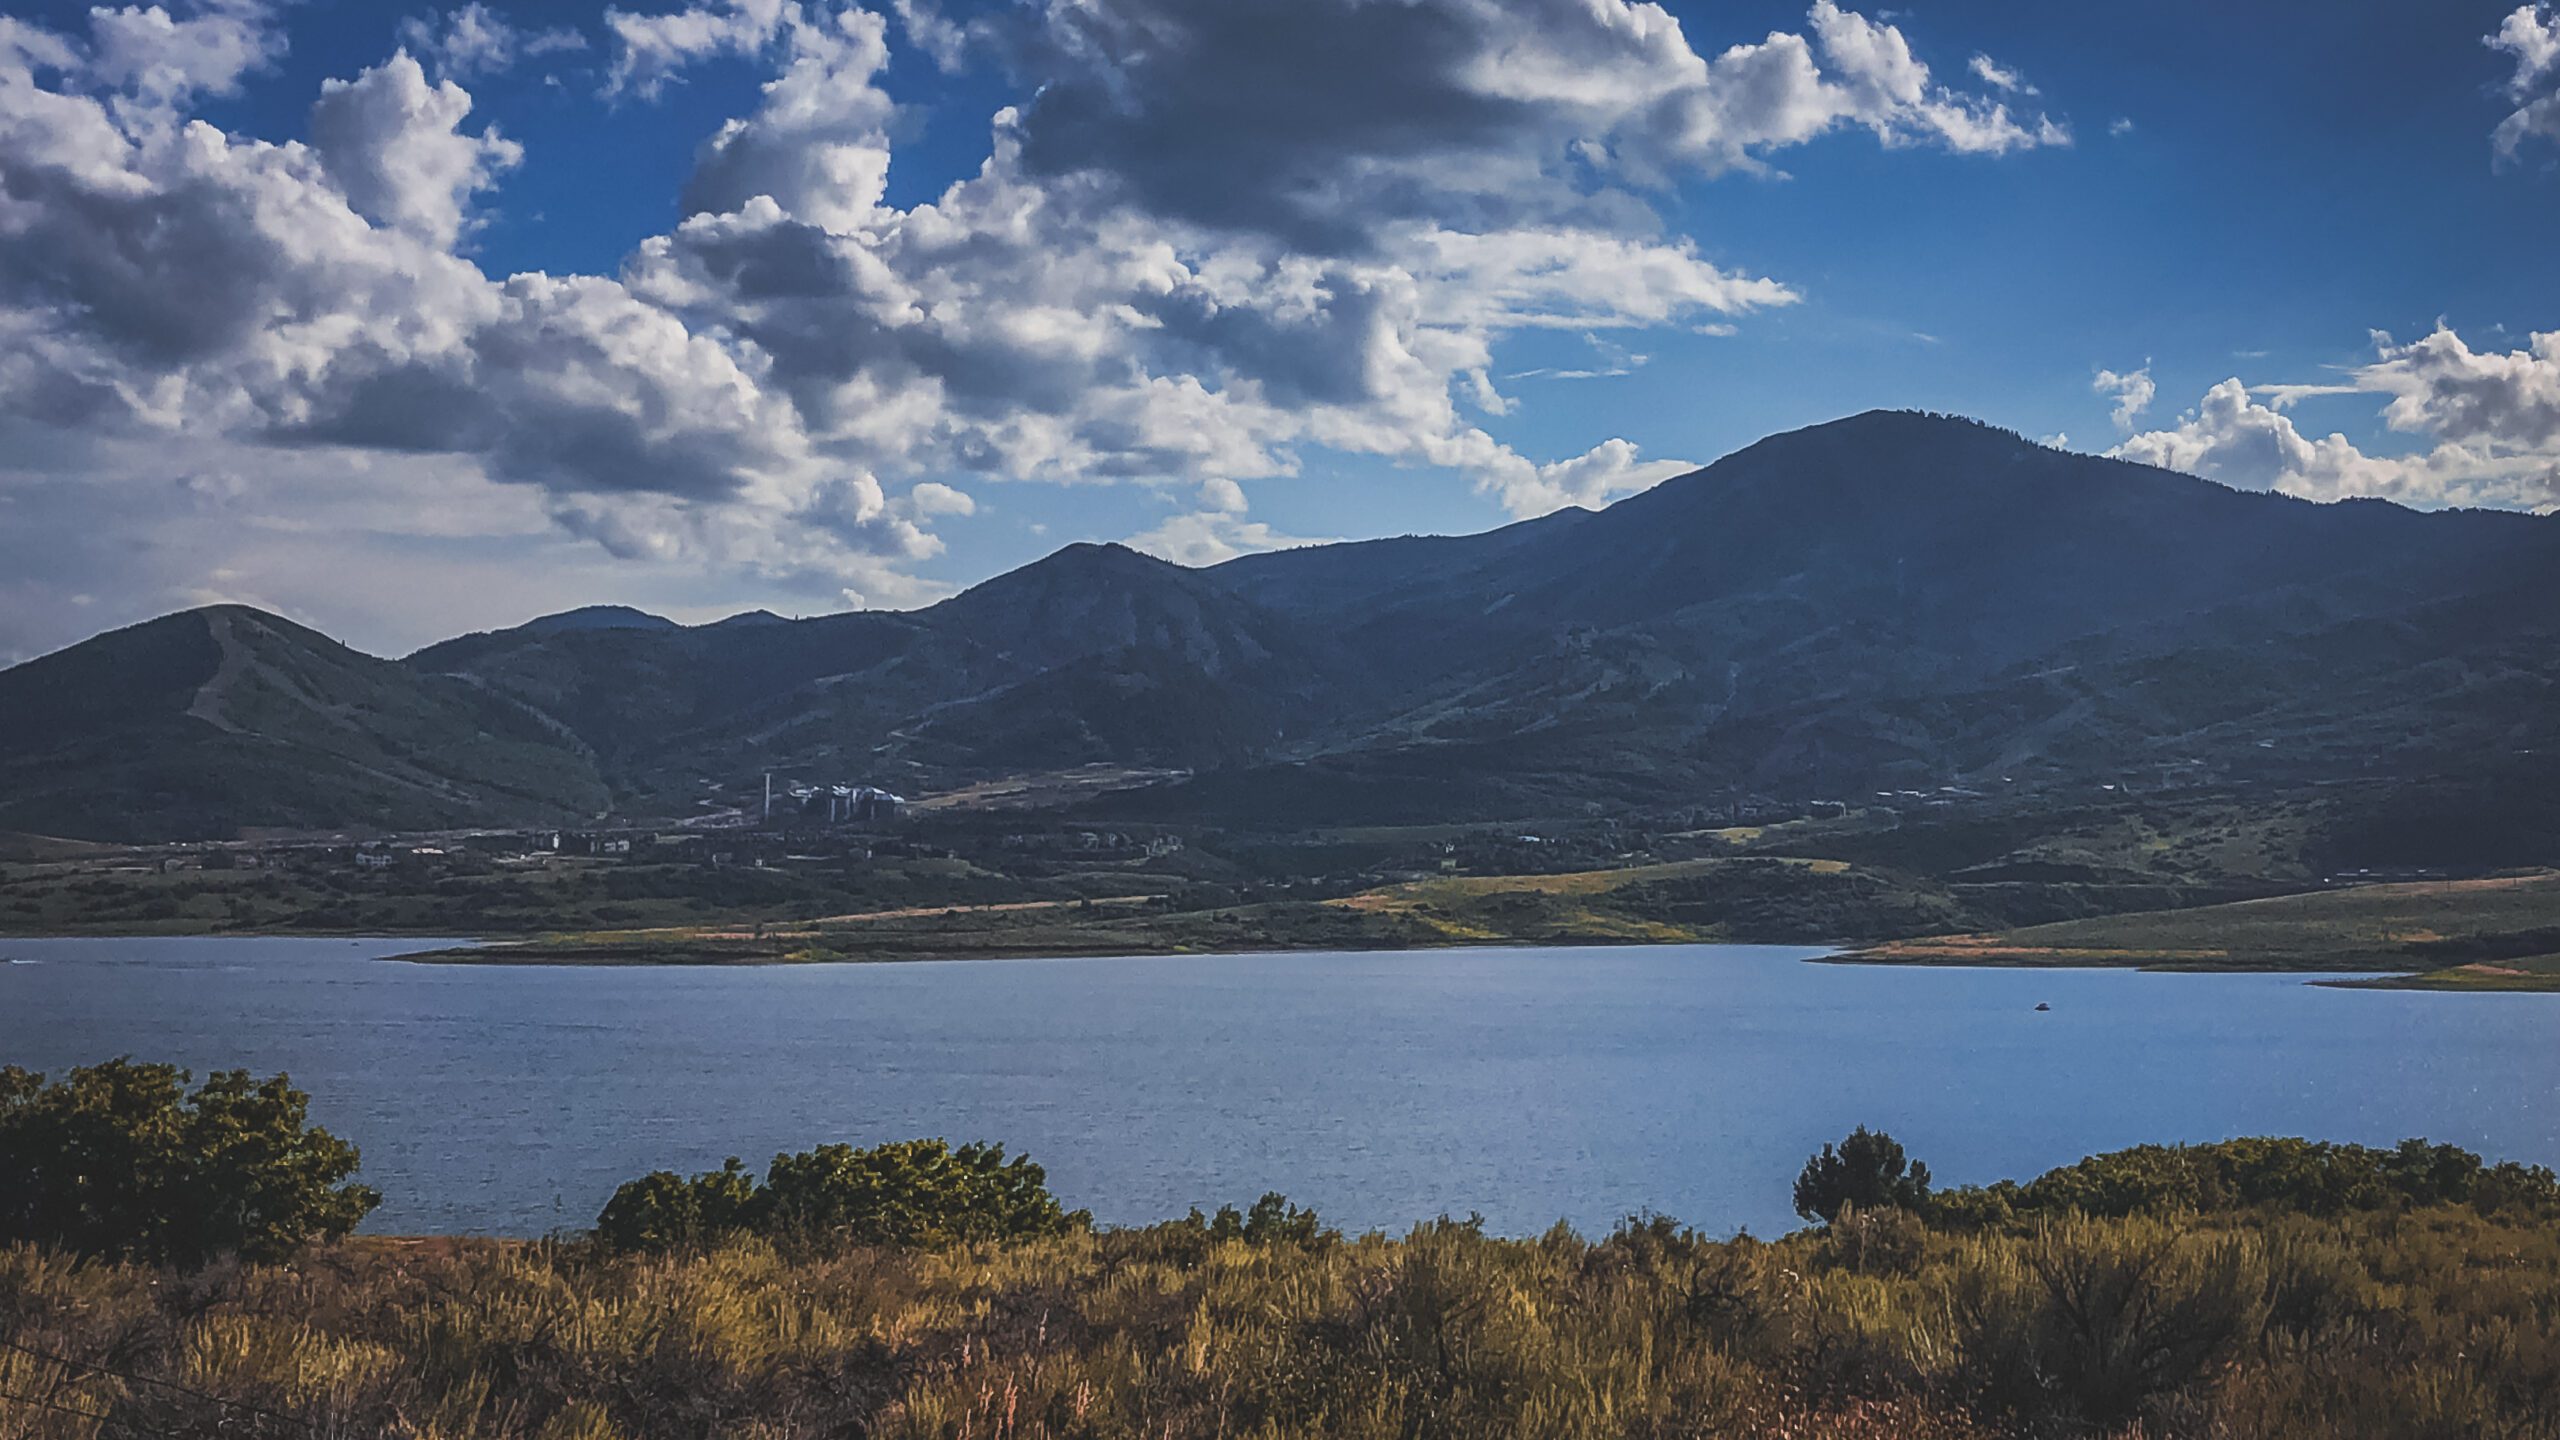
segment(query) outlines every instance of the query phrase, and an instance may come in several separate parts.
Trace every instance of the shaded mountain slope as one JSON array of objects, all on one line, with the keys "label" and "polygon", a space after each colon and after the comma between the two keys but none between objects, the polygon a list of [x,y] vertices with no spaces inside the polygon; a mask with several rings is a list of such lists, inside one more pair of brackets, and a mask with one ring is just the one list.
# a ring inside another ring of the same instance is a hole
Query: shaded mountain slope
[{"label": "shaded mountain slope", "polygon": [[103,636],[0,675],[0,827],[103,839],[219,837],[246,827],[332,828],[362,825],[410,829],[573,820],[605,809],[610,797],[576,740],[510,699],[354,652],[313,631],[248,607],[225,605],[184,612]]},{"label": "shaded mountain slope", "polygon": [[517,628],[526,634],[554,634],[588,630],[635,630],[660,631],[678,628],[676,622],[657,615],[620,605],[593,605],[536,618]]},{"label": "shaded mountain slope", "polygon": [[[2043,446],[1967,420],[1881,411],[1775,437],[1596,513],[1570,511],[1475,536],[1402,538],[1270,553],[1193,571],[1113,546],[1075,545],[922,611],[785,620],[760,612],[694,628],[604,606],[428,647],[395,668],[266,618],[249,628],[278,654],[252,673],[320,677],[231,690],[211,621],[172,617],[0,675],[17,733],[0,736],[0,770],[35,777],[70,762],[143,764],[132,738],[154,724],[181,738],[129,805],[135,826],[295,823],[333,809],[312,793],[351,794],[400,817],[583,802],[600,780],[628,814],[685,814],[769,771],[930,792],[983,778],[1095,764],[1197,771],[1192,781],[1100,804],[1210,820],[1497,818],[1692,803],[1745,790],[1800,797],[1909,786],[2324,778],[2473,769],[2490,758],[2560,753],[2560,520],[2497,512],[2419,513],[2373,501],[2318,505]],[[100,833],[121,799],[76,802],[77,782],[30,778],[0,825],[41,829],[48,814]],[[299,748],[325,757],[326,782],[271,774],[264,761]],[[565,754],[556,781],[525,777],[524,756]],[[378,792],[350,788],[348,766],[385,775]]]},{"label": "shaded mountain slope", "polygon": [[1448,603],[1449,596],[1474,597],[1486,605],[1498,604],[1503,595],[1495,568],[1510,558],[1555,543],[1565,531],[1596,518],[1593,511],[1570,508],[1480,534],[1457,536],[1407,536],[1297,548],[1241,556],[1200,572],[1240,597],[1283,612],[1332,621],[1372,614],[1383,608]]},{"label": "shaded mountain slope", "polygon": [[972,657],[938,652],[933,635],[904,614],[861,612],[801,621],[740,622],[664,630],[609,629],[550,634],[517,629],[469,637],[426,648],[404,662],[414,671],[454,676],[505,694],[552,717],[594,749],[618,773],[682,736],[756,726],[778,697],[858,676],[863,693],[881,698],[865,715],[896,712],[906,691],[936,696],[946,684],[965,681]]},{"label": "shaded mountain slope", "polygon": [[2127,778],[2173,770],[2300,776],[2368,772],[2375,763],[2460,767],[2476,747],[2547,745],[2559,639],[2560,521],[2501,512],[2418,513],[2372,501],[2319,506],[2097,457],[2064,454],[1971,422],[1881,412],[1781,436],[1521,544],[1483,536],[1441,547],[1418,579],[1347,574],[1356,554],[1290,551],[1220,567],[1250,593],[1314,607],[1333,592],[1372,597],[1346,639],[1414,683],[1404,703],[1323,753],[1142,798],[1147,807],[1210,814],[1285,802],[1283,792],[1342,792],[1341,819],[1387,818],[1472,795],[1487,816],[1522,812],[1524,789],[1553,809],[1610,808],[1735,785],[1807,793],[1980,779]]},{"label": "shaded mountain slope", "polygon": [[1085,657],[1136,649],[1168,657],[1214,678],[1240,677],[1274,664],[1321,670],[1320,644],[1283,613],[1239,597],[1200,573],[1115,545],[1076,544],[917,613],[919,622],[942,633],[968,637],[1007,664],[1035,673]]},{"label": "shaded mountain slope", "polygon": [[823,778],[863,778],[912,789],[1003,771],[1108,762],[1191,767],[1251,758],[1302,727],[1362,666],[1310,625],[1239,598],[1199,574],[1117,546],[1075,545],[918,613],[853,613],[792,622],[773,618],[668,631],[496,632],[428,647],[406,663],[493,689],[549,716],[593,746],[627,800],[681,810],[704,776],[743,777],[768,767]]},{"label": "shaded mountain slope", "polygon": [[[1844,632],[1840,652],[1916,658],[1933,683],[1952,668],[1983,674],[2093,634],[2128,634],[2290,589],[2329,589],[2356,615],[2515,576],[2554,557],[2554,527],[2539,518],[2494,511],[2423,515],[2375,501],[2317,505],[2109,459],[2059,452],[1975,422],[1898,412],[1875,412],[1771,438],[1566,526],[1518,527],[1466,539],[1414,576],[1353,579],[1336,574],[1355,557],[1316,549],[1254,558],[1254,591],[1288,605],[1317,587],[1288,582],[1290,570],[1326,575],[1325,589],[1365,595],[1357,640],[1455,669],[1567,626],[1647,626],[1689,633],[1683,647],[1710,663],[1820,645],[1825,632]],[[1382,569],[1402,566],[1400,554],[1377,550]],[[1445,644],[1454,630],[1475,648]]]}]

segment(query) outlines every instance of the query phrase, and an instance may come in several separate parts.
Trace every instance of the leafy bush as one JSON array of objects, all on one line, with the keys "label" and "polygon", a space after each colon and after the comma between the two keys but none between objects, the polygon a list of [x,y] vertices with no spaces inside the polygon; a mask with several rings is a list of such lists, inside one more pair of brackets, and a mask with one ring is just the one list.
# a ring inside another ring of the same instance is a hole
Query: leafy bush
[{"label": "leafy bush", "polygon": [[2039,1235],[2024,1246],[1974,1246],[1943,1281],[1945,1305],[1954,1322],[1960,1383],[1980,1408],[2033,1421],[2060,1421],[2107,1430],[2147,1417],[2166,1401],[2189,1394],[2258,1339],[2267,1326],[2269,1282],[2262,1248],[2250,1237],[2187,1238],[2157,1222],[2121,1222],[2108,1227],[2074,1219]]},{"label": "leafy bush", "polygon": [[727,1159],[722,1170],[702,1173],[689,1178],[661,1170],[618,1187],[598,1217],[597,1236],[607,1247],[619,1251],[657,1251],[700,1247],[748,1230],[758,1185],[734,1156]]},{"label": "leafy bush", "polygon": [[1916,1273],[1926,1256],[1929,1233],[1927,1223],[1912,1210],[1895,1207],[1861,1210],[1845,1204],[1823,1234],[1822,1262],[1858,1273],[1905,1275]]},{"label": "leafy bush", "polygon": [[863,1244],[927,1246],[966,1242],[1036,1238],[1063,1233],[1082,1224],[1082,1216],[1070,1217],[1045,1187],[1045,1171],[1026,1156],[1007,1161],[1002,1146],[972,1143],[955,1149],[936,1139],[899,1142],[861,1151],[839,1143],[796,1155],[777,1155],[760,1196],[768,1230],[791,1237],[832,1237]]},{"label": "leafy bush", "polygon": [[1231,1205],[1221,1207],[1214,1216],[1204,1218],[1195,1207],[1182,1224],[1201,1228],[1209,1240],[1221,1242],[1238,1240],[1248,1245],[1313,1245],[1326,1238],[1339,1238],[1339,1232],[1324,1229],[1315,1210],[1291,1205],[1283,1194],[1268,1191],[1243,1213]]},{"label": "leafy bush", "polygon": [[1891,1207],[1917,1211],[1927,1205],[1931,1177],[1925,1164],[1907,1160],[1902,1146],[1889,1135],[1859,1127],[1836,1147],[1828,1144],[1807,1162],[1794,1185],[1794,1207],[1801,1218],[1831,1223],[1846,1209],[1869,1210]]},{"label": "leafy bush", "polygon": [[912,1247],[1039,1238],[1089,1226],[1086,1212],[1065,1212],[1045,1186],[1045,1171],[1024,1156],[1007,1160],[1002,1146],[971,1144],[955,1148],[934,1139],[898,1142],[862,1150],[839,1143],[775,1157],[761,1183],[747,1174],[734,1156],[720,1170],[687,1177],[660,1171],[619,1187],[597,1218],[597,1239],[611,1249],[626,1251],[684,1249],[744,1233],[797,1245],[849,1244]]},{"label": "leafy bush", "polygon": [[0,1068],[0,1244],[26,1241],[79,1253],[190,1266],[227,1254],[263,1261],[285,1258],[312,1241],[344,1236],[380,1201],[377,1191],[347,1181],[360,1164],[358,1148],[307,1124],[308,1097],[281,1075],[255,1082],[245,1070],[215,1072],[189,1095],[190,1074],[174,1066],[119,1060],[72,1070],[59,1083],[15,1066]]},{"label": "leafy bush", "polygon": [[[186,1274],[0,1244],[0,1391],[58,1405],[0,1435],[400,1435],[429,1440],[696,1440],[701,1436],[862,1435],[888,1440],[1117,1436],[1353,1440],[1532,1435],[1554,1440],[1793,1435],[1838,1440],[2027,1440],[2240,1437],[2256,1440],[2555,1439],[2560,1427],[2560,1228],[2521,1208],[2483,1209],[2477,1191],[2494,1167],[2474,1178],[2472,1202],[2310,1216],[2264,1206],[2163,1218],[2041,1217],[1964,1236],[1923,1231],[1903,1208],[1846,1209],[1834,1224],[1769,1241],[1715,1239],[1660,1216],[1639,1216],[1594,1242],[1561,1225],[1534,1239],[1502,1239],[1464,1221],[1303,1245],[1285,1200],[1238,1211],[1223,1247],[1205,1216],[1075,1240],[935,1250],[729,1245],[666,1257],[494,1240],[337,1249],[325,1265],[216,1265]],[[723,1204],[752,1209],[756,1178],[732,1167],[635,1183],[621,1213],[671,1230],[720,1231]]]},{"label": "leafy bush", "polygon": [[2321,1216],[2444,1204],[2468,1204],[2487,1213],[2509,1210],[2529,1215],[2560,1216],[2560,1182],[2548,1168],[2505,1162],[2492,1166],[2461,1148],[2410,1139],[2391,1149],[2286,1138],[2244,1138],[2199,1145],[2146,1145],[2093,1156],[2020,1185],[2009,1182],[1942,1193],[1930,1204],[1931,1219],[1952,1227],[1977,1227],[2031,1215],[2071,1214],[2118,1217],[2270,1207]]}]

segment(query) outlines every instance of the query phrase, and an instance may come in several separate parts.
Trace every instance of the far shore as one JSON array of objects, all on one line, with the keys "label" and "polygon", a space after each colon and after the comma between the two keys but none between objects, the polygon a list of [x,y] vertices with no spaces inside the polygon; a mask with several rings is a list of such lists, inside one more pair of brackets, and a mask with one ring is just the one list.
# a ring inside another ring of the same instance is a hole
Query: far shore
[{"label": "far shore", "polygon": [[[1370,902],[1297,902],[1212,912],[1165,911],[1143,895],[1093,901],[895,909],[800,921],[457,937],[448,931],[308,930],[275,926],[223,928],[172,926],[0,937],[0,960],[12,939],[270,938],[349,942],[419,940],[422,948],[380,957],[409,963],[502,966],[734,966],[1303,954],[1674,945],[1764,945],[1820,948],[1808,963],[1965,969],[2112,969],[2164,973],[2299,973],[2306,983],[2330,988],[2478,993],[2560,993],[2560,974],[2537,957],[2518,964],[2477,958],[2432,969],[2373,945],[2337,943],[2312,916],[2269,936],[2262,913],[2233,924],[2240,945],[2162,944],[2034,943],[2035,933],[1918,936],[1886,941],[1773,933],[1727,934],[1624,924],[1563,924],[1516,935],[1452,924],[1425,908],[1383,909]],[[2208,911],[2171,911],[2075,923],[2055,930],[2193,929]]]}]

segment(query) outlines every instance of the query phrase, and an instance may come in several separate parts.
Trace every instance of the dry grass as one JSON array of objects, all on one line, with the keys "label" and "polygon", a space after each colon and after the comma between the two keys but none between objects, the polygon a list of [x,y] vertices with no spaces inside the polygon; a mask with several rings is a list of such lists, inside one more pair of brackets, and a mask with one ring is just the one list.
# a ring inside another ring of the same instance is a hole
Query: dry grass
[{"label": "dry grass", "polygon": [[[1444,877],[1385,887],[1331,903],[1351,908],[1389,910],[1450,903],[1518,893],[1563,896],[1587,896],[1604,894],[1636,884],[1662,880],[1705,877],[1730,868],[1730,861],[1715,858],[1560,874]],[[1817,874],[1845,874],[1848,864],[1834,860],[1786,859],[1780,862]]]},{"label": "dry grass", "polygon": [[610,1259],[582,1248],[478,1242],[355,1242],[288,1267],[218,1269],[185,1275],[0,1251],[0,1395],[0,1440],[94,1440],[145,1435],[525,1440],[876,1436],[908,1440],[1031,1440],[1035,1437],[1808,1437],[2177,1436],[2323,1440],[2439,1435],[2535,1440],[2560,1434],[2560,1246],[2547,1227],[2447,1210],[2322,1222],[2287,1216],[2208,1223],[2076,1222],[2011,1233],[1942,1236],[1890,1215],[1772,1244],[1712,1241],[1654,1222],[1593,1243],[1565,1231],[1508,1241],[1443,1221],[1404,1237],[1255,1246],[1181,1225],[935,1254],[861,1250],[789,1258],[755,1244],[673,1259]]},{"label": "dry grass", "polygon": [[1152,786],[1187,778],[1189,771],[1093,764],[1069,769],[1020,774],[962,786],[911,802],[910,809],[920,813],[948,811],[1039,809],[1067,804],[1115,791]]},{"label": "dry grass", "polygon": [[2503,979],[2528,988],[2549,983],[2532,955],[2549,935],[2560,934],[2560,871],[2536,871],[2524,874],[2471,880],[2368,885],[2196,908],[2117,915],[2006,931],[1901,941],[1862,951],[1858,959],[1900,963],[2136,966],[2321,970],[2463,970],[2477,989]]},{"label": "dry grass", "polygon": [[[1339,909],[1426,925],[1448,943],[1488,943],[1525,939],[1636,943],[1679,943],[1711,938],[1694,928],[1639,914],[1623,913],[1589,904],[1629,888],[1656,882],[1709,879],[1734,872],[1732,860],[1710,858],[1613,869],[1547,874],[1442,877],[1384,887],[1326,903]],[[1813,875],[1842,875],[1850,869],[1843,861],[1772,858],[1752,862],[1763,865],[1781,865]]]}]

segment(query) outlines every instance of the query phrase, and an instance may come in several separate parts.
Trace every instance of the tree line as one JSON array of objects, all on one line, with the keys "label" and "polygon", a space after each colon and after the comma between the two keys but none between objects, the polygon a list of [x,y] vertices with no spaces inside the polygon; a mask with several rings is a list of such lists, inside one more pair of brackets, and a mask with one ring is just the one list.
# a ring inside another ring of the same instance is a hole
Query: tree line
[{"label": "tree line", "polygon": [[[259,1081],[244,1070],[216,1071],[199,1084],[178,1067],[123,1059],[73,1069],[57,1082],[16,1066],[0,1067],[0,1244],[29,1243],[75,1254],[189,1267],[227,1256],[270,1262],[350,1234],[383,1197],[357,1180],[359,1149],[309,1121],[309,1096],[280,1074]],[[1797,1214],[1824,1227],[1892,1212],[1950,1231],[1978,1231],[2063,1216],[2118,1218],[2268,1209],[2319,1216],[2457,1204],[2493,1214],[2560,1218],[2560,1181],[2548,1167],[2485,1160],[2459,1147],[2411,1139],[2389,1149],[2288,1138],[2248,1138],[2197,1145],[2146,1145],[2094,1156],[2026,1181],[1938,1190],[1928,1169],[1891,1136],[1861,1127],[1807,1159],[1792,1188]],[[597,1216],[591,1238],[609,1252],[668,1252],[751,1238],[804,1249],[834,1245],[915,1248],[1042,1239],[1093,1228],[1089,1211],[1067,1209],[1048,1189],[1044,1167],[999,1145],[915,1138],[861,1149],[841,1142],[776,1156],[760,1177],[732,1156],[721,1169],[690,1175],[661,1170],[620,1185]],[[1316,1216],[1270,1193],[1248,1210],[1187,1217],[1204,1235],[1255,1242],[1327,1235]]]}]

